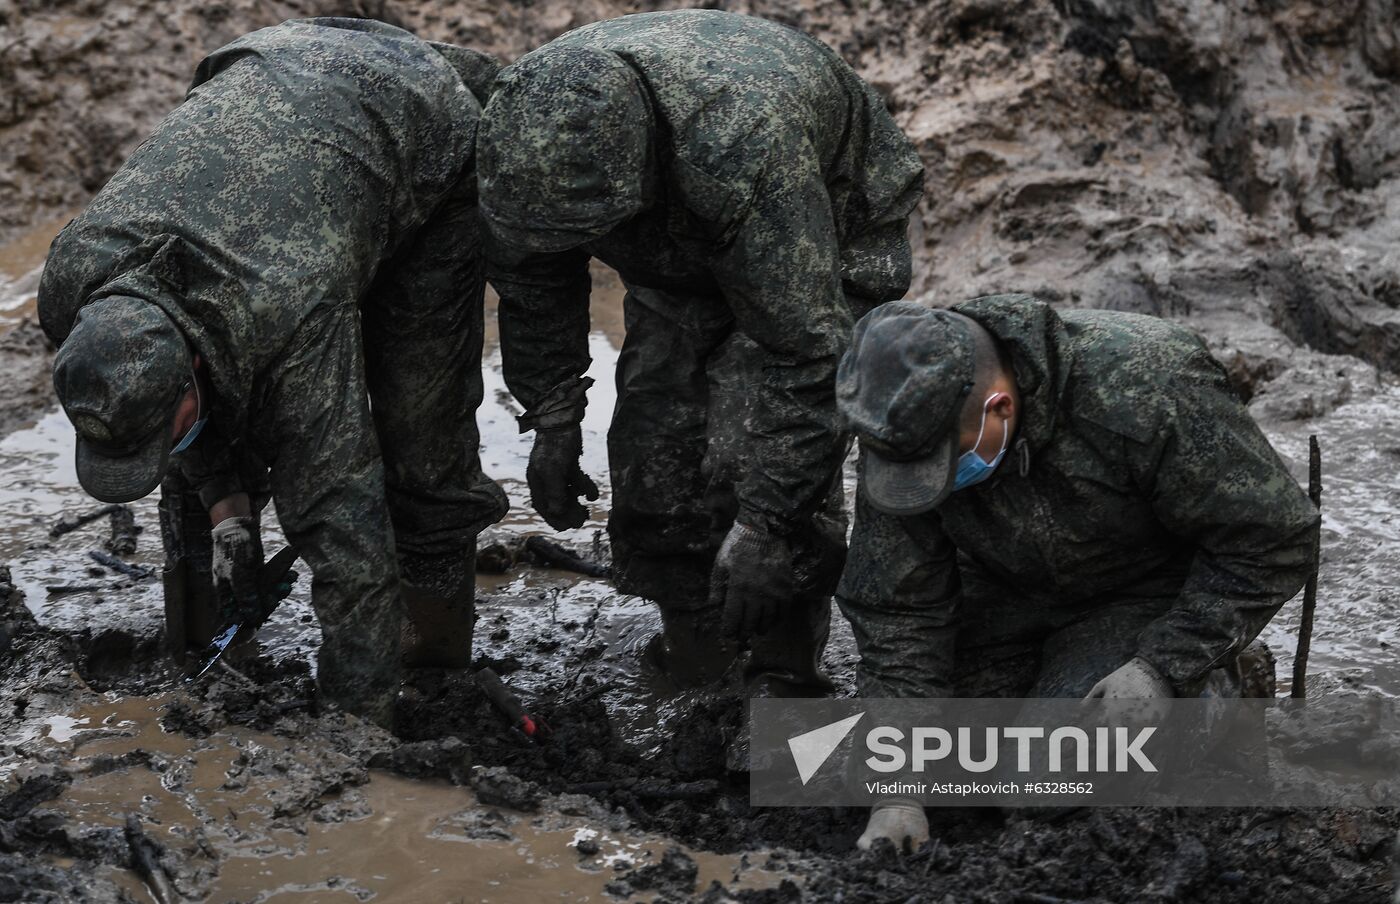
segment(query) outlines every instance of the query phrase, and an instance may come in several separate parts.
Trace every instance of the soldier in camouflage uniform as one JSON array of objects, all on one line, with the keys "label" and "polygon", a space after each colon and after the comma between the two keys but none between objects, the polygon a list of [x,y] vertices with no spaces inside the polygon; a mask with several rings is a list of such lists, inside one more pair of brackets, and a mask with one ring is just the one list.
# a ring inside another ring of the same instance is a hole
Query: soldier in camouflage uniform
[{"label": "soldier in camouflage uniform", "polygon": [[263,563],[257,513],[268,487],[287,538],[313,572],[313,600],[323,632],[318,678],[321,699],[386,724],[398,686],[402,598],[425,640],[418,653],[459,666],[470,651],[474,537],[506,510],[504,494],[480,472],[474,412],[481,399],[482,274],[473,145],[483,89],[498,68],[489,58],[461,48],[429,44],[395,27],[359,20],[297,20],[246,35],[203,60],[184,103],[168,115],[52,247],[40,286],[39,311],[44,330],[61,347],[54,367],[58,396],[78,432],[77,469],[83,486],[100,499],[127,502],[157,487],[170,464],[209,512],[213,527],[213,574],[228,615],[259,606],[257,572]]},{"label": "soldier in camouflage uniform", "polygon": [[563,36],[501,71],[479,137],[482,210],[488,237],[488,276],[500,295],[500,331],[506,383],[525,408],[520,427],[536,431],[528,475],[534,506],[556,530],[580,526],[588,514],[577,498],[597,491],[578,467],[589,354],[589,260],[595,257],[619,271],[626,286],[624,343],[616,375],[618,395],[608,446],[614,496],[609,525],[618,588],[658,602],[665,630],[652,649],[679,684],[711,679],[734,658],[734,637],[750,640],[749,680],[787,693],[822,692],[830,686],[817,667],[844,550],[838,471],[847,446],[834,410],[833,378],[855,314],[906,292],[912,264],[905,223],[921,192],[922,165],[875,92],[827,47],[805,35],[760,19],[713,10],[639,14],[591,25]]},{"label": "soldier in camouflage uniform", "polygon": [[[1157,697],[1198,695],[1208,683],[1238,695],[1234,665],[1243,650],[1314,569],[1319,515],[1228,384],[1225,373],[1193,333],[1155,317],[1107,311],[1056,311],[1027,295],[981,297],[943,312],[904,302],[880,306],[859,323],[838,377],[838,405],[861,446],[860,483],[850,556],[836,596],[858,640],[860,694],[877,697]],[[923,810],[911,801],[893,801],[874,810],[862,846],[879,837],[917,842],[928,837]]]}]

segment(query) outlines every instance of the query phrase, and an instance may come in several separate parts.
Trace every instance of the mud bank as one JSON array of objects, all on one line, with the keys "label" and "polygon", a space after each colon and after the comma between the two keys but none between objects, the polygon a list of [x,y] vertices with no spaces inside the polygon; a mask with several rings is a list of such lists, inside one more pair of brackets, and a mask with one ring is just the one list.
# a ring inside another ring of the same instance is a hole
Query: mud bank
[{"label": "mud bank", "polygon": [[[926,163],[926,196],[912,227],[917,264],[914,293],[941,304],[984,292],[1027,290],[1061,304],[1142,311],[1187,321],[1207,335],[1250,395],[1273,381],[1328,384],[1329,389],[1277,407],[1279,413],[1306,417],[1367,389],[1366,370],[1400,368],[1396,310],[1400,281],[1395,211],[1400,181],[1400,23],[1387,0],[1106,3],[1099,0],[919,1],[739,0],[716,5],[769,17],[804,29],[830,43],[879,89]],[[511,59],[566,30],[602,18],[683,4],[619,0],[408,3],[395,0],[129,0],[125,2],[0,0],[0,194],[0,240],[82,205],[183,91],[196,59],[238,34],[297,15],[367,15]]]}]

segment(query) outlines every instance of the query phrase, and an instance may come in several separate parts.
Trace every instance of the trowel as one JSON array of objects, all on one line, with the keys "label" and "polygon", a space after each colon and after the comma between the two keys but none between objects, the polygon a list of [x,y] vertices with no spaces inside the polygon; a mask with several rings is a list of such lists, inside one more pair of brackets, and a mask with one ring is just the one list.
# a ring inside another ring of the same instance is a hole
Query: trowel
[{"label": "trowel", "polygon": [[[263,610],[258,616],[257,623],[251,627],[254,632],[271,613],[283,597],[275,595],[274,590],[286,577],[297,557],[296,551],[291,547],[284,547],[262,566],[258,576],[259,599],[263,602]],[[189,683],[198,679],[213,667],[251,619],[243,618],[219,630],[201,655],[197,669],[193,675],[186,679]]]}]

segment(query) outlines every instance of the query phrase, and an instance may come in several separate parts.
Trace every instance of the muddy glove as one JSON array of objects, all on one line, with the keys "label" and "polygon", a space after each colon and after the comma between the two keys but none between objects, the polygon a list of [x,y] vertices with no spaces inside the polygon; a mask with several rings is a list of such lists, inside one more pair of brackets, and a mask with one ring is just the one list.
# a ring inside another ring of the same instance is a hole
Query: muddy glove
[{"label": "muddy glove", "polygon": [[897,850],[903,850],[906,839],[912,852],[929,839],[929,825],[924,808],[916,802],[903,799],[892,799],[872,808],[866,829],[857,841],[857,848],[868,851],[880,837],[891,841]]},{"label": "muddy glove", "polygon": [[212,572],[216,595],[219,602],[221,626],[254,622],[261,620],[263,606],[259,591],[259,573],[263,563],[263,551],[257,519],[253,517],[234,517],[223,520],[212,529]]},{"label": "muddy glove", "polygon": [[1142,699],[1169,698],[1175,696],[1172,686],[1155,668],[1140,658],[1134,658],[1095,684],[1084,699],[1109,698],[1137,698]]},{"label": "muddy glove", "polygon": [[710,604],[723,610],[723,628],[727,636],[743,638],[764,633],[776,620],[783,608],[790,605],[794,590],[793,561],[790,545],[785,538],[735,522],[719,550],[710,580]]},{"label": "muddy glove", "polygon": [[588,517],[588,509],[577,501],[581,495],[591,502],[599,498],[598,486],[578,467],[582,451],[581,426],[573,425],[537,428],[527,468],[527,481],[531,494],[531,504],[553,529],[562,530],[583,526]]}]

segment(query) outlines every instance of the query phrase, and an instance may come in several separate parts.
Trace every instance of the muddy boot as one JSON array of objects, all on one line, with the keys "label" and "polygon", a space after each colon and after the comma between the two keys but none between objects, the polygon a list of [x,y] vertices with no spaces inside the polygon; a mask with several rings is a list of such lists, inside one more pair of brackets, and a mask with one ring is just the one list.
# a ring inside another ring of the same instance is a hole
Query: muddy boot
[{"label": "muddy boot", "polygon": [[168,653],[177,665],[184,665],[190,652],[202,651],[219,629],[219,607],[211,572],[212,544],[209,516],[198,496],[179,473],[172,472],[162,484],[158,512],[165,562],[162,575],[165,609],[165,639]]},{"label": "muddy boot", "polygon": [[748,711],[748,702],[756,698],[811,698],[829,696],[835,689],[835,685],[820,667],[819,661],[829,633],[831,598],[815,599],[798,597],[780,620],[764,634],[750,639],[750,656],[745,669],[746,702],[744,714],[733,736],[727,739],[725,745],[726,768],[733,773],[748,772],[752,766]]},{"label": "muddy boot", "polygon": [[735,659],[738,647],[721,633],[719,609],[680,610],[661,606],[662,631],[651,638],[644,653],[645,659],[680,689],[699,687],[719,680]]},{"label": "muddy boot", "polygon": [[1277,695],[1276,662],[1270,649],[1262,640],[1256,639],[1239,654],[1238,665],[1241,682],[1240,697],[1245,698],[1270,699]]},{"label": "muddy boot", "polygon": [[831,602],[829,597],[821,599],[795,599],[786,614],[764,634],[750,640],[751,653],[745,669],[747,697],[825,697],[835,690],[834,684],[820,667],[820,659],[829,634]]},{"label": "muddy boot", "polygon": [[410,668],[466,668],[471,664],[475,606],[474,549],[462,553],[435,557],[403,556],[401,562],[402,575],[401,592],[406,617],[402,626],[401,653],[403,665]]}]

